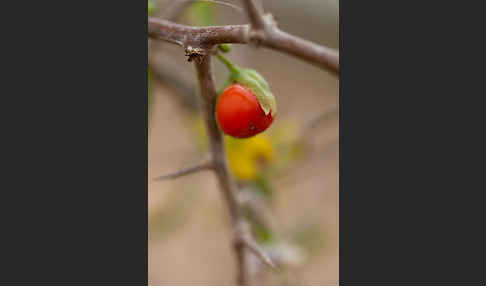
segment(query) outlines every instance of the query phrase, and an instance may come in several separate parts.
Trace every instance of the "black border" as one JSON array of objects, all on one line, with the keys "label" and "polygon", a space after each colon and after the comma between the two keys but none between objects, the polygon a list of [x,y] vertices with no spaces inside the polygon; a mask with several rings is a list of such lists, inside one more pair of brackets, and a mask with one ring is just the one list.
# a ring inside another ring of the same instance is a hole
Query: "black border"
[{"label": "black border", "polygon": [[16,16],[7,29],[14,38],[5,38],[4,47],[11,46],[11,50],[3,53],[11,62],[4,61],[5,75],[1,98],[12,102],[2,104],[8,128],[2,128],[5,171],[1,181],[3,218],[9,222],[2,226],[2,239],[5,247],[2,256],[6,265],[1,277],[9,281],[2,284],[95,285],[148,285],[147,242],[148,236],[147,171],[147,3],[143,1],[120,1],[114,2],[92,1],[72,2],[9,3],[21,6],[5,8],[3,11]]},{"label": "black border", "polygon": [[[484,26],[471,21],[478,19],[469,5],[434,5],[428,2],[360,1],[340,1],[340,252],[340,285],[422,285],[463,284],[465,280],[480,281],[469,277],[477,272],[477,261],[471,262],[466,257],[477,253],[478,244],[470,243],[478,236],[469,232],[476,230],[474,210],[481,209],[482,199],[471,197],[478,190],[484,189],[482,182],[471,182],[472,178],[466,173],[478,171],[468,161],[476,159],[484,147],[483,141],[466,137],[465,133],[476,134],[483,129],[475,115],[485,113],[474,108],[483,108],[483,104],[471,102],[467,95],[477,96],[481,86],[471,88],[472,84],[482,84],[482,80],[470,79],[484,73],[480,70],[474,73],[465,65],[478,62],[475,54],[469,51],[479,46],[457,40],[456,36],[473,35],[470,31]],[[472,149],[478,141],[481,148]]]}]

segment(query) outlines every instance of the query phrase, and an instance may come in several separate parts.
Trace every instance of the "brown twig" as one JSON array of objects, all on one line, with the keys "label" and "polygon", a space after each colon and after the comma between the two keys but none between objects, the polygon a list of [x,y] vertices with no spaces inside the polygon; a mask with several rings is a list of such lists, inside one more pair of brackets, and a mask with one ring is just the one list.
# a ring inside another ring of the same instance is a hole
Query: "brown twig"
[{"label": "brown twig", "polygon": [[258,32],[250,32],[250,25],[233,25],[221,26],[193,27],[175,23],[166,20],[149,17],[148,22],[148,36],[153,39],[164,40],[181,46],[185,48],[200,48],[204,50],[209,50],[212,46],[225,43],[244,44],[255,42],[263,46],[292,55],[324,69],[332,72],[337,75],[339,71],[339,54],[337,50],[322,46],[289,34],[278,29],[269,14],[266,18],[267,23],[264,30],[258,30]]},{"label": "brown twig", "polygon": [[185,48],[189,47],[208,48],[214,45],[225,43],[239,43],[243,44],[248,42],[246,34],[248,33],[249,25],[243,25],[212,26],[204,27],[193,27],[175,23],[166,20],[149,17],[148,22],[148,36],[153,39],[163,40],[177,44]]},{"label": "brown twig", "polygon": [[262,11],[258,8],[255,2],[250,0],[242,0],[243,4],[245,8],[249,19],[251,24],[252,24],[252,29],[259,30],[263,30],[265,27],[266,23],[265,23]]},{"label": "brown twig", "polygon": [[205,170],[209,170],[213,168],[213,163],[209,160],[205,160],[199,164],[182,169],[173,173],[162,176],[161,176],[154,178],[154,180],[159,181],[167,180],[172,179],[178,178],[183,176],[195,173],[201,171]]},{"label": "brown twig", "polygon": [[264,14],[257,6],[254,0],[242,0],[244,6],[251,24],[250,35],[250,41],[255,42],[257,45],[261,44],[267,47],[290,54],[308,62],[331,71],[337,74],[339,71],[339,56],[338,51],[319,45],[292,35],[282,31],[278,28],[271,14]]},{"label": "brown twig", "polygon": [[245,237],[243,241],[246,248],[247,248],[253,253],[262,261],[268,266],[275,270],[279,269],[277,267],[270,257],[251,237]]},{"label": "brown twig", "polygon": [[236,196],[237,192],[235,183],[232,179],[228,169],[225,149],[224,147],[222,134],[219,130],[215,117],[216,100],[217,94],[212,73],[211,60],[211,55],[203,55],[199,61],[195,61],[197,73],[203,99],[203,103],[205,114],[205,122],[209,138],[210,152],[213,163],[213,169],[217,177],[221,191],[229,211],[234,235],[234,248],[237,256],[238,272],[237,283],[241,286],[245,286],[250,285],[249,280],[248,269],[246,263],[244,246],[242,237],[246,236],[246,231],[244,219],[241,209]]}]

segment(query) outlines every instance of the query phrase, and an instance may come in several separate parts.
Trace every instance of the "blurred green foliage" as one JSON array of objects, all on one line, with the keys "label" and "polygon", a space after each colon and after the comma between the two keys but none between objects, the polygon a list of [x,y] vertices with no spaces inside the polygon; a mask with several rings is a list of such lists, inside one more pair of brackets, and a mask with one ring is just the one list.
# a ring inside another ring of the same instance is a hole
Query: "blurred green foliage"
[{"label": "blurred green foliage", "polygon": [[152,1],[148,1],[148,13],[149,15],[153,15],[156,11],[156,9],[155,5]]},{"label": "blurred green foliage", "polygon": [[213,3],[203,2],[194,2],[190,7],[187,14],[190,22],[194,25],[199,26],[208,26],[215,25],[216,21],[215,22],[216,12]]}]

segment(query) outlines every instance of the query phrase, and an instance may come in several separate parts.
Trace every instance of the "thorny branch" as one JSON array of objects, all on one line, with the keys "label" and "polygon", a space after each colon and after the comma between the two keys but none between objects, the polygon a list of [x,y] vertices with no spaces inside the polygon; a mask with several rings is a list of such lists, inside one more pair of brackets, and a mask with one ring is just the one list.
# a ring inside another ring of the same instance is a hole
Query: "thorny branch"
[{"label": "thorny branch", "polygon": [[209,170],[213,168],[213,166],[212,161],[208,160],[206,160],[199,164],[185,168],[171,174],[166,175],[154,178],[154,180],[159,181],[173,179],[177,178],[194,173],[204,170]]},{"label": "thorny branch", "polygon": [[216,173],[220,188],[227,204],[231,219],[231,223],[234,234],[234,248],[236,253],[238,265],[238,285],[243,286],[250,285],[249,282],[248,268],[246,262],[246,257],[244,241],[243,239],[249,235],[249,231],[244,220],[240,204],[238,203],[236,186],[229,172],[227,164],[226,153],[224,147],[223,138],[216,121],[215,115],[217,93],[214,83],[211,64],[211,57],[209,56],[202,56],[200,60],[195,62],[199,82],[203,99],[203,103],[205,114],[205,122],[209,138],[210,152],[213,163],[213,169]]},{"label": "thorny branch", "polygon": [[259,258],[268,266],[274,269],[277,269],[277,267],[268,254],[267,254],[261,249],[257,243],[251,236],[246,236],[248,237],[243,238],[243,242],[245,247],[246,247],[251,251]]},{"label": "thorny branch", "polygon": [[243,44],[248,43],[247,35],[249,29],[249,25],[233,25],[221,26],[193,27],[175,23],[162,19],[149,17],[148,22],[148,36],[153,39],[163,40],[177,44],[185,48],[189,47],[208,48],[214,45],[225,43],[238,43]]},{"label": "thorny branch", "polygon": [[289,34],[278,29],[270,14],[264,17],[265,25],[263,30],[258,30],[250,29],[250,25],[231,25],[221,26],[193,27],[175,23],[166,20],[149,17],[148,22],[148,34],[150,38],[167,41],[181,46],[187,49],[188,48],[207,50],[215,45],[224,43],[245,44],[253,43],[260,45],[292,55],[333,73],[336,75],[339,73],[339,55],[338,51],[330,48],[318,45],[314,43]]},{"label": "thorny branch", "polygon": [[203,101],[204,117],[209,140],[210,152],[210,159],[201,163],[178,172],[157,178],[158,180],[171,179],[203,170],[210,169],[214,171],[217,177],[221,192],[226,202],[230,215],[234,239],[233,244],[237,260],[238,275],[237,280],[239,286],[250,286],[250,278],[245,249],[250,250],[266,264],[274,269],[275,265],[270,258],[258,245],[253,239],[247,223],[244,218],[239,200],[236,186],[229,172],[222,135],[218,127],[215,116],[217,92],[215,87],[211,65],[211,51],[215,45],[226,43],[243,44],[251,43],[287,53],[338,75],[339,71],[339,55],[337,51],[311,42],[289,34],[280,30],[270,14],[265,14],[256,5],[253,0],[242,0],[251,25],[236,25],[201,27],[193,27],[175,23],[166,20],[149,17],[148,22],[148,35],[150,39],[162,40],[176,44],[184,48],[190,61],[194,60]]},{"label": "thorny branch", "polygon": [[264,46],[290,54],[308,62],[319,66],[337,74],[339,73],[339,56],[338,51],[325,47],[316,44],[284,32],[279,29],[271,14],[264,14],[257,6],[254,0],[242,0],[251,24],[250,35],[250,40],[258,45],[260,44]]},{"label": "thorny branch", "polygon": [[263,17],[263,13],[259,10],[254,1],[248,0],[242,0],[244,7],[245,5],[245,11],[246,9],[251,25],[252,23],[252,29],[257,30],[263,30],[265,27],[265,22]]}]

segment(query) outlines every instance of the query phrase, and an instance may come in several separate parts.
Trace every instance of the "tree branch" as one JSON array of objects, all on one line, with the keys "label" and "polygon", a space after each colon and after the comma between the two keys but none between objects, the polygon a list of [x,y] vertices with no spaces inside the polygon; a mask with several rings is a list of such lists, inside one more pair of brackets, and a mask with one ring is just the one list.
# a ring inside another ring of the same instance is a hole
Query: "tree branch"
[{"label": "tree branch", "polygon": [[205,170],[208,170],[213,168],[213,164],[210,160],[206,160],[199,164],[182,169],[173,173],[162,176],[161,176],[154,178],[154,180],[159,181],[173,179],[177,178],[197,172]]},{"label": "tree branch", "polygon": [[263,17],[263,13],[259,10],[254,1],[250,0],[244,0],[242,1],[247,13],[247,15],[252,25],[252,29],[259,30],[263,30],[265,26],[265,22]]},{"label": "tree branch", "polygon": [[287,33],[274,27],[271,31],[266,33],[262,43],[265,46],[272,49],[287,53],[316,66],[329,71],[333,73],[337,76],[339,73],[339,53],[337,50],[322,46]]},{"label": "tree branch", "polygon": [[258,8],[254,0],[242,0],[244,6],[251,24],[250,35],[250,40],[254,42],[258,45],[261,44],[267,47],[290,54],[308,62],[331,71],[337,74],[339,71],[339,54],[337,50],[330,49],[292,35],[282,31],[278,28],[271,14],[264,15]]},{"label": "tree branch", "polygon": [[174,43],[186,48],[190,46],[200,48],[208,48],[214,45],[225,43],[239,43],[243,44],[249,42],[246,40],[249,27],[248,25],[233,25],[221,26],[193,27],[175,23],[166,20],[149,17],[148,22],[148,37],[155,39],[162,40]]},{"label": "tree branch", "polygon": [[216,102],[217,94],[212,73],[211,60],[211,55],[203,55],[200,60],[195,62],[197,73],[204,105],[206,129],[208,133],[211,156],[215,172],[224,198],[230,214],[232,228],[234,233],[234,247],[236,255],[238,267],[238,276],[237,281],[239,286],[245,286],[250,285],[249,282],[248,268],[246,263],[244,245],[241,239],[246,233],[245,228],[240,227],[245,224],[243,215],[236,196],[237,192],[235,183],[232,179],[228,169],[222,135],[218,127],[215,116]]},{"label": "tree branch", "polygon": [[166,20],[149,17],[148,22],[148,36],[153,39],[162,40],[174,43],[187,49],[188,47],[197,48],[204,50],[209,50],[212,46],[225,43],[246,44],[256,41],[260,45],[289,54],[315,65],[323,69],[328,70],[337,75],[339,72],[339,53],[337,50],[322,46],[289,34],[278,29],[278,28],[269,15],[266,16],[267,25],[264,30],[258,30],[259,32],[250,32],[250,25],[244,25],[211,26],[205,27],[193,27],[174,23]]}]

